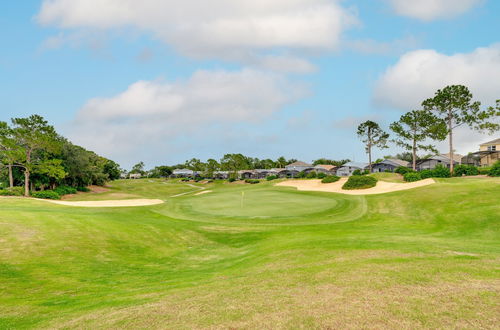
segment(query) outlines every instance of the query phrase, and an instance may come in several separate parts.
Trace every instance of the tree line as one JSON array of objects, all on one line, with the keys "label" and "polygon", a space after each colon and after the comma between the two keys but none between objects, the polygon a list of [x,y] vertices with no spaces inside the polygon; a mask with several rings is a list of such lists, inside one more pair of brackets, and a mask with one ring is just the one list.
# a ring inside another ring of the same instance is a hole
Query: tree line
[{"label": "tree line", "polygon": [[72,143],[58,134],[54,128],[42,117],[37,114],[26,118],[12,118],[10,124],[0,121],[0,181],[7,181],[9,187],[24,186],[24,195],[29,197],[30,191],[52,189],[59,185],[66,185],[76,187],[83,187],[94,184],[99,185],[104,185],[106,181],[119,179],[121,171],[119,165],[113,161],[105,158]]},{"label": "tree line", "polygon": [[[267,169],[282,168],[297,161],[297,159],[287,159],[282,156],[275,160],[269,159],[262,159],[246,156],[240,153],[232,153],[226,154],[218,161],[214,159],[209,159],[204,162],[199,159],[195,158],[188,160],[184,163],[171,166],[158,166],[149,171],[145,171],[145,164],[141,162],[133,166],[129,174],[139,174],[153,178],[166,177],[170,176],[175,169],[185,168],[206,174],[208,176],[213,176],[213,172],[220,171],[236,172],[240,170]],[[339,166],[351,160],[347,159],[339,160],[334,160],[321,158],[314,161],[312,165],[316,165],[321,164]]]},{"label": "tree line", "polygon": [[[449,150],[449,158],[453,160],[454,150],[453,138],[455,130],[459,127],[466,126],[474,130],[491,134],[500,130],[500,124],[496,121],[500,116],[500,100],[496,100],[496,105],[481,109],[481,103],[473,100],[473,95],[465,85],[451,85],[437,91],[434,96],[423,101],[421,109],[411,111],[401,116],[399,120],[389,126],[394,135],[394,139],[390,139],[390,134],[384,131],[379,124],[369,120],[358,126],[357,133],[364,144],[369,160],[370,172],[372,167],[372,148],[386,149],[388,142],[392,142],[411,153],[412,167],[416,170],[417,153],[422,150],[437,154],[438,152],[435,147],[430,141],[442,141],[448,138]],[[453,161],[450,161],[450,170],[453,174],[454,166]]]}]

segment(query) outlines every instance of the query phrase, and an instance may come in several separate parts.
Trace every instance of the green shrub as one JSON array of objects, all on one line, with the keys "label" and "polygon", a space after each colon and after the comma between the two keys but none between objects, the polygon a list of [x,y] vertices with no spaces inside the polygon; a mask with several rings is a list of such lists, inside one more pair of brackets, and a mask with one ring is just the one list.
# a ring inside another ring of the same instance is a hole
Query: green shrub
[{"label": "green shrub", "polygon": [[500,177],[500,161],[496,161],[489,171],[488,175],[492,177]]},{"label": "green shrub", "polygon": [[349,190],[361,189],[365,189],[375,187],[378,180],[374,177],[370,176],[366,176],[354,175],[348,178],[347,182],[343,185],[342,189]]},{"label": "green shrub", "polygon": [[470,165],[459,165],[454,168],[454,172],[453,175],[457,177],[466,176],[478,175],[479,173],[479,169],[478,171],[477,167]]},{"label": "green shrub", "polygon": [[438,164],[432,172],[433,173],[433,177],[438,178],[449,178],[451,175],[450,170],[446,167],[440,164]]},{"label": "green shrub", "polygon": [[478,167],[479,174],[484,175],[489,175],[489,173],[491,169],[491,167],[480,167],[479,169]]},{"label": "green shrub", "polygon": [[306,178],[311,179],[317,178],[317,173],[314,171],[310,172],[306,175]]},{"label": "green shrub", "polygon": [[357,169],[353,171],[352,174],[354,176],[361,176],[362,174],[361,170],[359,169]]},{"label": "green shrub", "polygon": [[24,194],[24,187],[15,187],[11,188],[10,187],[0,190],[0,196],[23,196]]},{"label": "green shrub", "polygon": [[53,190],[57,193],[57,194],[61,196],[71,194],[75,194],[77,193],[77,189],[72,187],[66,186],[58,186],[58,187]]},{"label": "green shrub", "polygon": [[403,166],[400,166],[396,168],[394,172],[399,174],[403,175],[410,172],[413,172],[413,170],[407,167]]},{"label": "green shrub", "polygon": [[299,178],[305,178],[307,174],[304,172],[300,172],[294,177]]},{"label": "green shrub", "polygon": [[271,176],[267,176],[266,179],[268,181],[270,181],[278,179],[278,176],[274,175],[269,175]]},{"label": "green shrub", "polygon": [[230,182],[235,182],[236,180],[236,178],[232,177],[231,177],[227,180]]},{"label": "green shrub", "polygon": [[88,192],[92,191],[87,187],[83,187],[84,186],[80,187],[77,187],[76,190],[80,192]]},{"label": "green shrub", "polygon": [[340,177],[334,175],[330,175],[323,178],[321,182],[324,183],[331,183],[336,182],[341,179],[340,178]]},{"label": "green shrub", "polygon": [[433,171],[429,169],[426,169],[419,172],[419,173],[422,179],[432,178],[433,176]]},{"label": "green shrub", "polygon": [[317,174],[317,178],[319,179],[323,179],[328,175],[322,172],[321,172]]},{"label": "green shrub", "polygon": [[251,184],[256,184],[260,183],[260,180],[254,179],[246,179],[245,182]]},{"label": "green shrub", "polygon": [[362,173],[362,175],[367,175],[371,172],[367,169],[365,169]]},{"label": "green shrub", "polygon": [[54,190],[46,190],[44,191],[40,191],[34,192],[32,193],[32,197],[37,198],[46,199],[50,199],[57,200],[61,199],[61,195],[60,195]]},{"label": "green shrub", "polygon": [[421,180],[422,178],[420,174],[421,173],[415,172],[408,172],[403,175],[404,179],[404,181],[409,182],[413,182]]}]

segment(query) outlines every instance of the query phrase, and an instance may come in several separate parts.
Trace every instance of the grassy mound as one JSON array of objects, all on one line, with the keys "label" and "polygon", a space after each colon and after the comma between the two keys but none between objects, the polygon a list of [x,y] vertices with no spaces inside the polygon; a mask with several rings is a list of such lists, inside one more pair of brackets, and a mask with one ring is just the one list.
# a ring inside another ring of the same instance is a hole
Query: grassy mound
[{"label": "grassy mound", "polygon": [[366,189],[370,188],[375,187],[378,181],[375,177],[369,176],[364,176],[354,175],[349,177],[342,187],[342,189],[347,190]]}]

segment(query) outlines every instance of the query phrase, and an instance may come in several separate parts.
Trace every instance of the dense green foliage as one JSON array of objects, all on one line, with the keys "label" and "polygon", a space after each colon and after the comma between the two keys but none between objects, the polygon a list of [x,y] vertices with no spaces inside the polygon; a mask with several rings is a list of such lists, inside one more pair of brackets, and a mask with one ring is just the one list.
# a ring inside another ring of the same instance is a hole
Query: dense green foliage
[{"label": "dense green foliage", "polygon": [[464,176],[469,176],[478,175],[479,173],[479,171],[477,167],[470,165],[466,165],[460,164],[462,165],[457,165],[454,170],[453,176],[459,176],[457,177]]},{"label": "dense green foliage", "polygon": [[61,185],[63,186],[59,186],[53,190],[61,196],[71,194],[76,194],[78,190],[77,189],[73,187],[67,186]]},{"label": "dense green foliage", "polygon": [[422,178],[420,174],[421,173],[415,172],[408,172],[403,175],[404,179],[404,181],[409,182],[413,182],[421,180]]},{"label": "dense green foliage", "polygon": [[374,187],[375,187],[378,181],[375,177],[371,176],[357,176],[353,175],[348,178],[348,179],[341,188],[345,190],[366,189]]},{"label": "dense green foliage", "polygon": [[251,184],[256,184],[260,183],[260,180],[254,179],[246,179],[245,182]]},{"label": "dense green foliage", "polygon": [[500,177],[500,161],[496,161],[488,172],[488,175],[492,177]]},{"label": "dense green foliage", "polygon": [[395,169],[395,173],[397,173],[403,175],[407,173],[412,172],[413,170],[407,167],[403,166],[400,166]]},{"label": "dense green foliage", "polygon": [[449,178],[451,175],[450,169],[445,166],[441,165],[443,164],[438,164],[432,171],[432,177],[437,178]]},{"label": "dense green foliage", "polygon": [[37,198],[44,199],[48,199],[57,200],[61,199],[61,195],[57,192],[53,190],[47,190],[43,191],[37,191],[32,193],[32,197]]},{"label": "dense green foliage", "polygon": [[194,195],[199,189],[171,180],[126,180],[113,182],[110,191],[102,194],[80,194],[73,199],[160,198],[168,201],[161,205],[131,208],[78,208],[19,198],[0,198],[0,241],[5,243],[0,253],[0,329],[107,328],[119,329],[130,328],[282,328],[323,329],[343,327],[362,328],[462,328],[496,328],[498,323],[498,300],[499,216],[498,199],[500,184],[497,178],[437,179],[434,185],[389,194],[360,196],[299,191],[290,188],[274,187],[272,182],[250,185],[216,183],[199,186],[213,191],[202,195]]},{"label": "dense green foliage", "polygon": [[271,176],[267,176],[266,179],[268,181],[270,181],[278,179],[278,176],[274,175],[269,175]]},{"label": "dense green foliage", "polygon": [[22,196],[24,193],[24,189],[21,187],[8,187],[4,189],[0,189],[0,196]]},{"label": "dense green foliage", "polygon": [[333,175],[329,175],[324,178],[323,178],[321,182],[324,183],[331,183],[336,182],[340,180],[340,177]]},{"label": "dense green foliage", "polygon": [[104,158],[73,144],[57,134],[56,130],[44,119],[36,114],[26,118],[13,118],[11,126],[4,122],[0,122],[0,161],[6,166],[0,169],[0,181],[8,181],[10,186],[17,186],[24,185],[26,195],[32,190],[43,190],[48,187],[53,188],[59,185],[67,185],[75,187],[94,184],[103,185],[106,181],[119,179],[121,171],[117,163]]}]

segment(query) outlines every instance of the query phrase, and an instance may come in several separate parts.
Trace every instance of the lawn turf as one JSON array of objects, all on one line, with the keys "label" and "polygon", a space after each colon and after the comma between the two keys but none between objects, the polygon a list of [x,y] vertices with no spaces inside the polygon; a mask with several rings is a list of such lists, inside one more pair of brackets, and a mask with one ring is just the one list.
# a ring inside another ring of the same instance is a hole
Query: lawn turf
[{"label": "lawn turf", "polygon": [[[495,328],[499,323],[498,311],[500,236],[500,179],[484,178],[437,179],[437,184],[405,191],[363,197],[319,192],[302,192],[265,182],[255,185],[217,183],[190,186],[182,183],[159,180],[114,181],[112,190],[104,194],[78,195],[77,199],[109,199],[109,194],[128,194],[145,198],[161,198],[166,204],[144,207],[90,209],[61,206],[22,198],[0,198],[0,328],[340,328]],[[196,195],[197,186],[213,191],[203,195]]]}]

